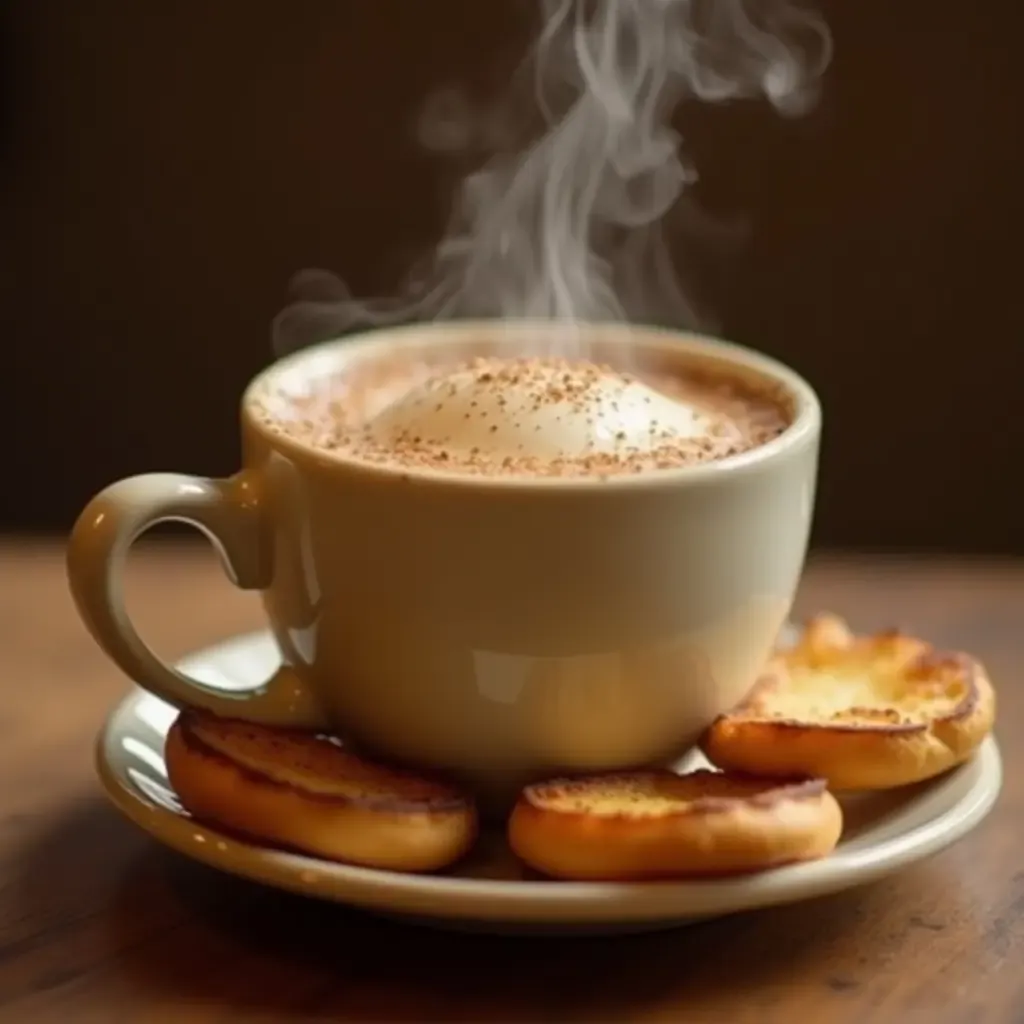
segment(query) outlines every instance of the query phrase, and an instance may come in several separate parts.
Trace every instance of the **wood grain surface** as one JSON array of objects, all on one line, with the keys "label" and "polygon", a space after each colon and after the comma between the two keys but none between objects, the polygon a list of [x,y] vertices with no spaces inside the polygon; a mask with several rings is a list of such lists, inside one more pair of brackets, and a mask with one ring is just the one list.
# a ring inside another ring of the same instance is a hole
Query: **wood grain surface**
[{"label": "wood grain surface", "polygon": [[[833,608],[867,629],[897,623],[982,656],[1001,690],[999,731],[1008,779],[1000,803],[978,831],[945,852],[888,880],[842,895],[647,936],[594,939],[476,938],[412,928],[229,879],[163,850],[120,818],[101,798],[91,767],[92,740],[110,706],[125,692],[128,682],[107,664],[77,620],[65,587],[62,550],[56,545],[10,539],[0,545],[0,660],[4,686],[0,709],[0,1022],[174,1022],[409,1021],[568,1021],[829,1022],[1010,1022],[1024,1020],[1024,851],[1020,819],[1024,801],[1024,563],[819,558],[811,563],[797,612]],[[204,548],[153,541],[132,557],[127,591],[140,628],[162,655],[173,656],[260,623],[256,597],[233,592]]]}]

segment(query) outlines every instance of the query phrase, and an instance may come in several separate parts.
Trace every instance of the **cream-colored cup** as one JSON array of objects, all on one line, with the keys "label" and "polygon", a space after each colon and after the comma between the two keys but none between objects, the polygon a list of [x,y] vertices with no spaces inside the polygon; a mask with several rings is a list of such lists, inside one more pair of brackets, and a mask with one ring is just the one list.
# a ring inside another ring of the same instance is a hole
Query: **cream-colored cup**
[{"label": "cream-colored cup", "polygon": [[[363,464],[304,446],[264,426],[254,409],[282,390],[295,393],[360,360],[399,356],[530,348],[552,333],[550,323],[440,323],[384,330],[311,348],[271,366],[249,386],[242,405],[243,470],[226,480],[153,473],[114,483],[91,501],[74,528],[68,552],[69,578],[80,613],[100,646],[126,674],[166,702],[270,724],[335,731],[357,746],[401,761],[454,771],[486,792],[506,793],[526,778],[553,772],[609,769],[668,761],[690,746],[713,717],[739,699],[751,684],[789,610],[805,559],[815,488],[821,413],[809,384],[778,362],[735,345],[662,329],[617,325],[582,327],[595,357],[620,364],[626,356],[665,369],[696,361],[735,375],[767,381],[792,405],[793,424],[772,442],[721,462],[603,480],[494,478]],[[267,618],[281,650],[282,666],[265,686],[243,694],[220,691],[160,661],[141,640],[124,611],[120,582],[126,551],[141,532],[164,519],[193,523],[219,547],[233,583],[262,592]]]}]

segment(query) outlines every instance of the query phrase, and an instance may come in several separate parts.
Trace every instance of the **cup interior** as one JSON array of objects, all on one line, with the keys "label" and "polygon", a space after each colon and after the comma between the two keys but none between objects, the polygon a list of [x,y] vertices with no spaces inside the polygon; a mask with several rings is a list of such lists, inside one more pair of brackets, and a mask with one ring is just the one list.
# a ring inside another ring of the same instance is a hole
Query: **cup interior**
[{"label": "cup interior", "polygon": [[[272,417],[293,415],[296,402],[318,395],[340,377],[361,376],[382,379],[415,363],[426,377],[432,370],[479,356],[556,356],[585,359],[609,365],[623,372],[656,375],[679,373],[729,380],[739,388],[769,398],[783,409],[789,425],[777,438],[735,456],[709,464],[659,472],[659,478],[680,471],[692,476],[708,469],[760,460],[817,429],[821,411],[814,391],[802,377],[781,362],[747,347],[707,336],[662,327],[616,323],[574,324],[524,320],[435,322],[377,329],[312,346],[272,364],[251,383],[243,399],[244,410],[259,409]],[[275,443],[289,443],[279,436]]]}]

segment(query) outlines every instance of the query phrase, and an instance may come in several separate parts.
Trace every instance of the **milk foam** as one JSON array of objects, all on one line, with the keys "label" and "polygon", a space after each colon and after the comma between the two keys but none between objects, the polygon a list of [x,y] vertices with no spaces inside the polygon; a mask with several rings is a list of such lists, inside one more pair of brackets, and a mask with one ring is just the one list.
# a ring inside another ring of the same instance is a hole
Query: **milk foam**
[{"label": "milk foam", "polygon": [[593,454],[648,453],[674,440],[708,436],[714,429],[713,417],[693,404],[668,397],[636,379],[596,365],[537,359],[533,360],[483,360],[442,373],[418,384],[381,411],[367,424],[366,433],[376,444],[398,448],[408,444],[443,448],[455,455],[472,453],[497,458],[569,459]]},{"label": "milk foam", "polygon": [[547,358],[487,358],[446,366],[412,360],[368,364],[308,385],[302,392],[275,392],[262,403],[265,425],[319,451],[403,472],[439,470],[480,476],[587,477],[603,481],[613,476],[683,468],[745,452],[778,436],[788,424],[787,410],[772,398],[727,375],[709,374],[701,368],[644,369],[641,379],[592,362]]}]

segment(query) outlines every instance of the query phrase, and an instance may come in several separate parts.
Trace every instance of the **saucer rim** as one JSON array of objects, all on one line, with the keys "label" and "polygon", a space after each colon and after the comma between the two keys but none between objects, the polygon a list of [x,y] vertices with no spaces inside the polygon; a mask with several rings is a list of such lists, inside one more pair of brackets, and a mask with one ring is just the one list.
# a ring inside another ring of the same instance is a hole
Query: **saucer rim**
[{"label": "saucer rim", "polygon": [[[162,702],[137,685],[109,712],[95,742],[95,767],[106,796],[127,819],[164,845],[220,871],[276,888],[370,909],[416,917],[460,921],[602,925],[679,922],[808,899],[865,884],[944,849],[973,830],[985,818],[997,800],[1002,784],[1002,762],[996,737],[988,737],[971,760],[932,782],[901,807],[928,799],[936,804],[935,815],[913,828],[813,862],[792,865],[741,878],[623,883],[611,882],[564,882],[471,878],[448,875],[405,875],[365,867],[329,862],[231,837],[148,800],[119,768],[113,755],[118,737],[132,732],[121,723],[143,699]],[[267,638],[266,630],[234,636],[191,653],[181,664],[209,663]]]}]

